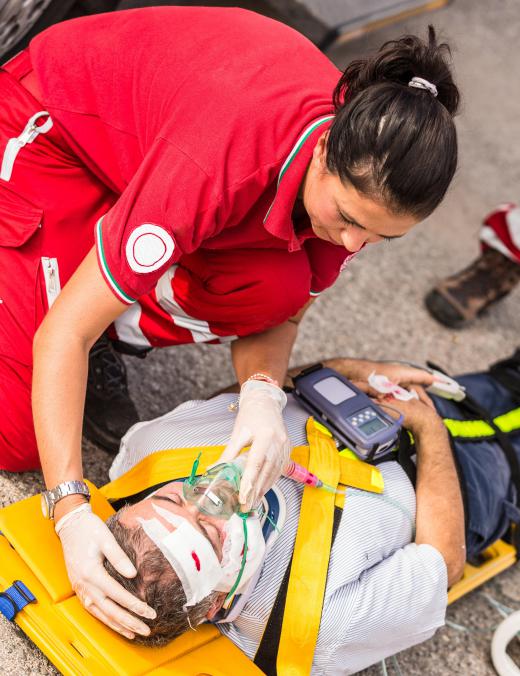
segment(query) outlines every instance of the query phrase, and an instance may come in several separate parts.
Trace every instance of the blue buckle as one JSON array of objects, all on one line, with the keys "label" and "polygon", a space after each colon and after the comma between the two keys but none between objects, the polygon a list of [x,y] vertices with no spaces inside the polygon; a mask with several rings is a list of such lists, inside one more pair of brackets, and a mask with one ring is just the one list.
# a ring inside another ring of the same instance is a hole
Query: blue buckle
[{"label": "blue buckle", "polygon": [[13,621],[20,610],[30,603],[35,602],[36,598],[23,582],[17,580],[13,582],[12,586],[0,593],[0,611],[9,621]]}]

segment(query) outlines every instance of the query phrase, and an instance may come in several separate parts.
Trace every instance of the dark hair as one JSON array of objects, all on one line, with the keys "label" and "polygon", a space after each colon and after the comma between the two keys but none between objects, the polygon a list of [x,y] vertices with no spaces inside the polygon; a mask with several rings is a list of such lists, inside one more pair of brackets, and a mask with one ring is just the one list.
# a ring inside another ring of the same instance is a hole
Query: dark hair
[{"label": "dark hair", "polygon": [[[387,42],[371,57],[353,62],[346,68],[334,91],[335,118],[327,142],[327,168],[344,180],[348,181],[360,192],[386,205],[392,212],[410,214],[422,219],[429,215],[441,202],[454,175],[457,163],[457,136],[453,119],[459,104],[459,92],[453,81],[448,58],[451,54],[448,44],[437,44],[434,28],[429,26],[428,43],[413,35]],[[408,86],[413,77],[424,78],[437,87],[437,98],[430,91]]]},{"label": "dark hair", "polygon": [[186,602],[186,596],[180,581],[161,551],[154,545],[150,546],[150,542],[142,528],[138,527],[130,528],[123,525],[120,520],[120,515],[125,508],[108,518],[106,523],[118,543],[137,569],[137,575],[133,578],[124,577],[105,559],[104,566],[111,576],[132,594],[144,601],[156,611],[157,617],[152,620],[135,615],[150,627],[150,636],[135,635],[134,642],[149,646],[159,646],[164,645],[191,628],[195,628],[206,616],[218,592],[213,592],[196,605],[188,609],[188,613],[183,610],[183,606]]}]

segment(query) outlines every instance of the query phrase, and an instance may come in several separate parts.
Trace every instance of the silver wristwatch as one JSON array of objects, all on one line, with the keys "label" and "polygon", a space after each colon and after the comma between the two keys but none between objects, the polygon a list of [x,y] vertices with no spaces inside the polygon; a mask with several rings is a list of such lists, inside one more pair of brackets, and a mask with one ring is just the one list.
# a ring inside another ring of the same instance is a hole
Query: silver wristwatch
[{"label": "silver wristwatch", "polygon": [[56,503],[66,496],[77,494],[84,495],[90,501],[90,491],[88,486],[84,481],[74,480],[61,483],[51,490],[43,491],[41,495],[41,506],[44,517],[48,519],[53,519]]}]

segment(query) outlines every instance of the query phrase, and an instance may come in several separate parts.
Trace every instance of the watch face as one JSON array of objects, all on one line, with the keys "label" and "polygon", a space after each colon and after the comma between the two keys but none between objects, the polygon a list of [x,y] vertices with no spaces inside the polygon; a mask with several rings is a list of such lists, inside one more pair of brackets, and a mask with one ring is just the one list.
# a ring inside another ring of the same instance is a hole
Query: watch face
[{"label": "watch face", "polygon": [[49,519],[50,517],[50,506],[48,502],[48,497],[46,492],[41,493],[41,507],[44,518]]}]

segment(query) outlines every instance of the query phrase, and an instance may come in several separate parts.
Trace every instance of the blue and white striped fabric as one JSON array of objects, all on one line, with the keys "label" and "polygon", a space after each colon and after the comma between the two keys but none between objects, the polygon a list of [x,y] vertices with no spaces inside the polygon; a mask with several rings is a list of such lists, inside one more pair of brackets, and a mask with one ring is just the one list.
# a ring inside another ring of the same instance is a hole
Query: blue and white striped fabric
[{"label": "blue and white striped fabric", "polygon": [[[385,480],[385,494],[380,496],[349,489],[330,561],[324,605],[312,675],[351,674],[430,637],[443,624],[447,603],[447,575],[445,563],[439,552],[429,545],[416,545],[411,543],[415,506],[415,494],[404,472],[394,461],[379,465]],[[236,416],[227,407],[236,400],[236,395],[224,394],[207,401],[192,401],[155,420],[135,425],[125,436],[110,472],[111,479],[115,479],[145,457],[164,448],[225,444],[229,439]],[[293,550],[299,515],[302,487],[282,477],[278,484],[287,501],[287,520],[282,532],[265,561],[260,578],[240,617],[234,623],[218,625],[220,630],[250,657],[254,656]],[[284,415],[293,446],[305,444],[305,424],[307,415],[290,396]]]}]

